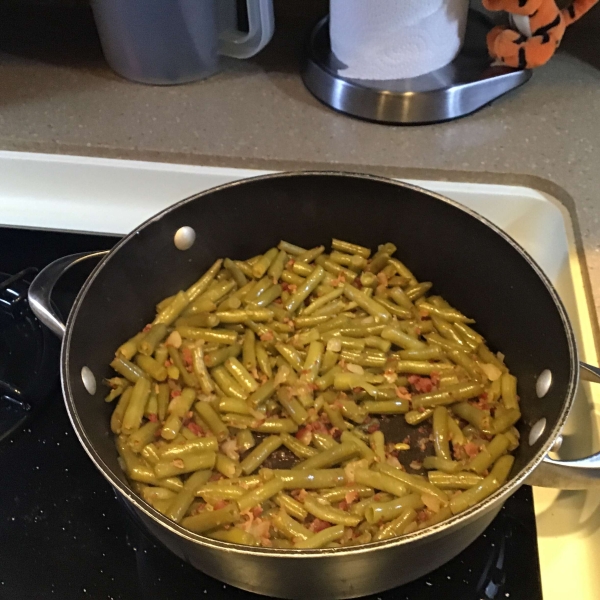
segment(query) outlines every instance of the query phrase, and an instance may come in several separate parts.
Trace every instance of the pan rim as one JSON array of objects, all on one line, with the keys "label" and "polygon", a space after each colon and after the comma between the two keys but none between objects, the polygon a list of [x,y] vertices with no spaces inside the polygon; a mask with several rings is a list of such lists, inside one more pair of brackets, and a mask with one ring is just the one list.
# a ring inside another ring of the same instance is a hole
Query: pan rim
[{"label": "pan rim", "polygon": [[[518,242],[485,217],[453,200],[415,185],[372,174],[330,170],[305,170],[274,173],[233,181],[187,197],[155,214],[125,235],[94,268],[79,291],[67,320],[65,336],[62,343],[60,372],[62,389],[68,415],[78,439],[96,467],[111,485],[116,490],[139,511],[165,529],[189,542],[217,550],[226,550],[237,554],[281,559],[288,558],[317,558],[354,555],[401,546],[458,529],[463,524],[494,509],[498,504],[502,503],[520,487],[528,476],[545,458],[562,429],[571,410],[578,382],[578,353],[574,332],[566,310],[553,285],[537,263]],[[69,353],[72,333],[76,319],[90,287],[115,254],[124,247],[143,229],[186,204],[220,191],[264,180],[309,177],[336,177],[369,180],[417,192],[442,202],[472,217],[487,226],[519,253],[541,280],[559,312],[569,350],[570,362],[570,376],[560,415],[547,438],[530,461],[514,476],[491,495],[474,506],[436,525],[397,538],[350,547],[322,549],[277,549],[244,546],[228,542],[224,542],[193,533],[168,519],[135,494],[103,460],[87,437],[76,408],[70,384]]]}]

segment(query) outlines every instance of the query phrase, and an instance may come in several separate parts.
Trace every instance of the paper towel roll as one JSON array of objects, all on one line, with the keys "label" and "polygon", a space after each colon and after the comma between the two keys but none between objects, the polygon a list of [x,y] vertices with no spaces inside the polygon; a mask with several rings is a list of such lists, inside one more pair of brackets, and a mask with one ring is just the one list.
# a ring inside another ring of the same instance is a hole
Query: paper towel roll
[{"label": "paper towel roll", "polygon": [[347,67],[339,70],[339,74],[347,78],[379,80],[416,77],[447,65],[456,57],[463,42],[469,4],[469,0],[330,0],[330,33],[332,50],[336,56]]}]

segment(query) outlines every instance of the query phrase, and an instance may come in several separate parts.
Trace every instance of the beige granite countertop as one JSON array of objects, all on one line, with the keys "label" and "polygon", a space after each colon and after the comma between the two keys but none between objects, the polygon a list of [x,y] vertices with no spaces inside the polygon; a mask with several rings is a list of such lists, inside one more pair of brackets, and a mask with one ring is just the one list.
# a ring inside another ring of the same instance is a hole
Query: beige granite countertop
[{"label": "beige granite countertop", "polygon": [[225,61],[223,72],[205,81],[178,87],[152,87],[128,83],[112,73],[104,63],[89,11],[80,8],[16,5],[4,2],[0,8],[0,149],[102,156],[185,163],[280,169],[332,167],[410,177],[524,184],[550,192],[569,207],[579,234],[581,258],[586,262],[596,307],[600,310],[600,5],[570,32],[559,54],[523,87],[473,115],[459,121],[420,127],[394,127],[362,122],[333,112],[316,101],[303,86],[298,74],[304,37],[326,7],[324,0],[275,0],[278,33],[268,48],[249,62]]}]

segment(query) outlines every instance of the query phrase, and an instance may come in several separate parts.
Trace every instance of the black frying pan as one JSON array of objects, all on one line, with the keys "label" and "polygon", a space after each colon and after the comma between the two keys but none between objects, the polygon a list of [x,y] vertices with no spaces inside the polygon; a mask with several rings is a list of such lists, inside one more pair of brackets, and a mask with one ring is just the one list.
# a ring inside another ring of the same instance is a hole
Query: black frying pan
[{"label": "black frying pan", "polygon": [[[235,182],[194,196],[166,209],[136,229],[104,256],[81,289],[65,328],[52,313],[47,300],[59,274],[83,257],[68,257],[49,266],[32,285],[29,301],[39,318],[64,337],[62,348],[62,380],[67,409],[80,441],[100,471],[133,508],[147,528],[178,555],[214,577],[250,591],[287,598],[329,598],[354,597],[395,587],[429,572],[455,556],[485,529],[505,501],[543,460],[559,434],[571,407],[578,379],[578,361],[572,328],[557,294],[539,268],[515,242],[488,221],[446,199],[415,187],[371,176],[336,173],[288,173]],[[110,406],[102,401],[102,389],[90,395],[81,376],[85,366],[97,381],[111,374],[108,365],[116,347],[151,320],[156,302],[193,282],[219,256],[242,258],[257,254],[285,239],[306,247],[328,243],[333,236],[371,247],[388,240],[398,246],[398,255],[421,280],[434,281],[434,291],[474,319],[492,349],[501,349],[512,372],[518,377],[523,417],[519,425],[522,440],[509,481],[481,504],[435,527],[395,539],[354,548],[303,551],[240,547],[195,535],[166,519],[132,492],[119,466],[109,423]],[[183,226],[193,227],[197,238],[190,250],[180,251],[174,246],[174,234]],[[550,370],[552,384],[542,399],[535,388],[541,373]]]}]

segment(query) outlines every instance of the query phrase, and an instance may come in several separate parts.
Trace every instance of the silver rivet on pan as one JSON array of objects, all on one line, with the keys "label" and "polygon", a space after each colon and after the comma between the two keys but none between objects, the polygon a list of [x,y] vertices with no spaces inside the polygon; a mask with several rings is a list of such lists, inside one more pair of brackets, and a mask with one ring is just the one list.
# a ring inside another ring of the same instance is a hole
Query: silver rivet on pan
[{"label": "silver rivet on pan", "polygon": [[545,429],[546,425],[546,418],[542,418],[536,422],[532,427],[529,434],[529,445],[532,446],[537,442],[542,435]]},{"label": "silver rivet on pan", "polygon": [[558,452],[563,443],[563,439],[562,435],[558,435],[552,446],[550,450],[552,452]]},{"label": "silver rivet on pan", "polygon": [[536,394],[540,399],[546,396],[552,384],[552,373],[549,369],[545,369],[539,376],[536,383]]},{"label": "silver rivet on pan", "polygon": [[94,375],[90,369],[85,365],[81,370],[81,377],[85,388],[90,395],[95,395],[97,387],[96,379]]},{"label": "silver rivet on pan", "polygon": [[184,251],[189,249],[194,244],[196,236],[195,230],[191,227],[185,226],[178,229],[175,234],[174,239],[174,243],[177,249]]}]

